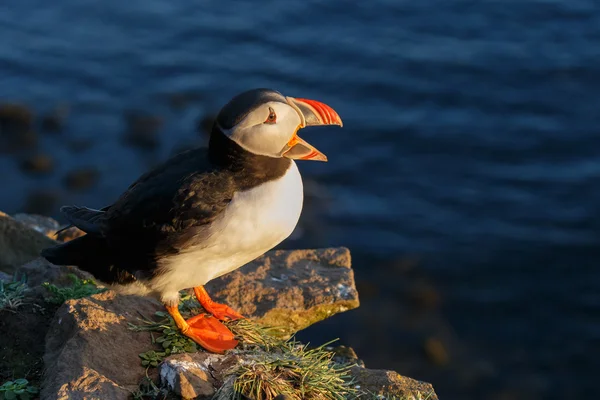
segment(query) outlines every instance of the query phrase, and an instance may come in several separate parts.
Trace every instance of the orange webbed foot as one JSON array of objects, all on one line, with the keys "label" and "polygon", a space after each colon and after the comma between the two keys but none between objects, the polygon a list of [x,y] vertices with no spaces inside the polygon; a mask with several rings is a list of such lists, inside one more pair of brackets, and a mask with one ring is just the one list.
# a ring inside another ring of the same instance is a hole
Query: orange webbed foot
[{"label": "orange webbed foot", "polygon": [[221,354],[225,351],[234,348],[238,343],[233,334],[227,327],[215,318],[207,314],[200,314],[191,318],[184,320],[176,306],[172,307],[166,306],[168,311],[174,319],[178,327],[182,333],[207,350],[212,352]]},{"label": "orange webbed foot", "polygon": [[227,320],[235,320],[242,319],[245,317],[239,313],[228,306],[224,304],[217,303],[212,300],[202,285],[194,288],[195,294],[199,302],[206,311],[211,314],[216,318],[222,321]]}]

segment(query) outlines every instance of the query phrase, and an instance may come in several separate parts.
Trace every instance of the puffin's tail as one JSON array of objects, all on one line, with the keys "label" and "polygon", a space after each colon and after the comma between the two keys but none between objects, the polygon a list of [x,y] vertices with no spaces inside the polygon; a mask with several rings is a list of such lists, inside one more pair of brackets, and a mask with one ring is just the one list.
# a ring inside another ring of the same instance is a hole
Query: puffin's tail
[{"label": "puffin's tail", "polygon": [[114,272],[112,270],[113,261],[110,250],[104,238],[86,234],[68,242],[61,244],[42,250],[41,256],[53,264],[58,265],[72,265],[90,273],[96,278],[105,282],[110,283],[113,279]]}]

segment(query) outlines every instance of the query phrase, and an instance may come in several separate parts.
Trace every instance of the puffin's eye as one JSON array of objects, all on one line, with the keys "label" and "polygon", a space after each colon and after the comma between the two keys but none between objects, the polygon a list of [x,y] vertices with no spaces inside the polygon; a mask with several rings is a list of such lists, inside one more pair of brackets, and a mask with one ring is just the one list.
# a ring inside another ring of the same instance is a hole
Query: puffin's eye
[{"label": "puffin's eye", "polygon": [[276,123],[276,119],[277,119],[275,112],[271,107],[269,107],[269,111],[270,111],[268,118],[265,121],[265,123],[272,124]]}]

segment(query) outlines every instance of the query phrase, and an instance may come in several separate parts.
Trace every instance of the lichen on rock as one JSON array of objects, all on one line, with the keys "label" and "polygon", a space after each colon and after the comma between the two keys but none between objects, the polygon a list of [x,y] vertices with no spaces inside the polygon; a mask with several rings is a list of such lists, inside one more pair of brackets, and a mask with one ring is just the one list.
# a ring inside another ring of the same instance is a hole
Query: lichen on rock
[{"label": "lichen on rock", "polygon": [[207,286],[215,301],[225,301],[244,315],[264,325],[281,327],[280,336],[286,337],[315,323],[339,313],[359,307],[358,293],[355,286],[350,254],[348,248],[331,248],[314,250],[271,251],[240,269],[210,282]]}]

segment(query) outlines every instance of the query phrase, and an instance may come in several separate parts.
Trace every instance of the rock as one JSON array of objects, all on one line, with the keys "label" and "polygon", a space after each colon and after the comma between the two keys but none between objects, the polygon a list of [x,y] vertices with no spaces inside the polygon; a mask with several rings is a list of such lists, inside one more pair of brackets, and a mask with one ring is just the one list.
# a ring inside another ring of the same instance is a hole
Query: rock
[{"label": "rock", "polygon": [[62,131],[66,118],[68,117],[69,111],[68,107],[64,106],[58,106],[50,112],[42,117],[41,124],[44,131],[56,133]]},{"label": "rock", "polygon": [[20,222],[33,229],[49,237],[50,237],[60,228],[60,224],[55,220],[51,218],[42,215],[34,214],[19,213],[12,216],[15,220]]},{"label": "rock", "polygon": [[36,214],[43,214],[41,215],[49,214],[56,211],[60,197],[60,193],[52,189],[36,189],[29,193],[27,196],[23,210],[25,213]]},{"label": "rock", "polygon": [[86,298],[68,301],[60,307],[51,323],[46,338],[46,351],[44,359],[46,373],[41,391],[41,399],[79,399],[96,398],[127,399],[138,386],[145,373],[144,369],[140,364],[138,354],[148,350],[150,342],[149,334],[145,332],[135,332],[128,329],[128,322],[137,323],[138,314],[151,315],[161,307],[155,300],[134,296],[118,296],[112,290]]},{"label": "rock", "polygon": [[363,391],[372,393],[373,395],[384,396],[384,398],[420,399],[439,400],[431,384],[415,380],[401,375],[393,371],[372,369],[368,369],[355,366],[350,371],[354,379],[355,387]]},{"label": "rock", "polygon": [[59,286],[64,286],[72,284],[68,276],[69,274],[73,274],[81,279],[94,279],[92,275],[73,266],[59,266],[52,264],[42,257],[39,257],[21,266],[16,269],[17,276],[25,275],[27,279],[27,284],[31,287],[38,286],[45,282],[47,282]]},{"label": "rock", "polygon": [[52,157],[46,154],[39,153],[30,156],[26,158],[21,161],[20,167],[24,172],[41,174],[44,173],[50,173],[54,168],[54,161]]},{"label": "rock", "polygon": [[152,150],[158,147],[160,143],[158,136],[159,131],[163,124],[162,118],[150,115],[140,115],[133,113],[131,113],[126,117],[128,126],[125,135],[125,141],[130,144],[147,150]]},{"label": "rock", "polygon": [[272,251],[241,268],[224,276],[209,282],[206,286],[214,300],[225,302],[245,316],[268,326],[281,326],[281,336],[288,336],[317,322],[341,312],[359,307],[358,291],[356,291],[349,249],[343,248],[331,248],[315,250]]},{"label": "rock", "polygon": [[42,233],[4,214],[0,216],[0,270],[10,273],[14,272],[18,267],[38,257],[42,249],[49,247],[57,243]]},{"label": "rock", "polygon": [[83,168],[79,168],[68,173],[65,177],[64,182],[67,187],[72,190],[84,190],[89,188],[93,186],[97,181],[99,177],[99,173],[97,169],[93,167],[85,167]]},{"label": "rock", "polygon": [[0,104],[0,151],[16,151],[35,146],[37,143],[37,135],[33,130],[33,114],[26,106],[18,104]]}]

